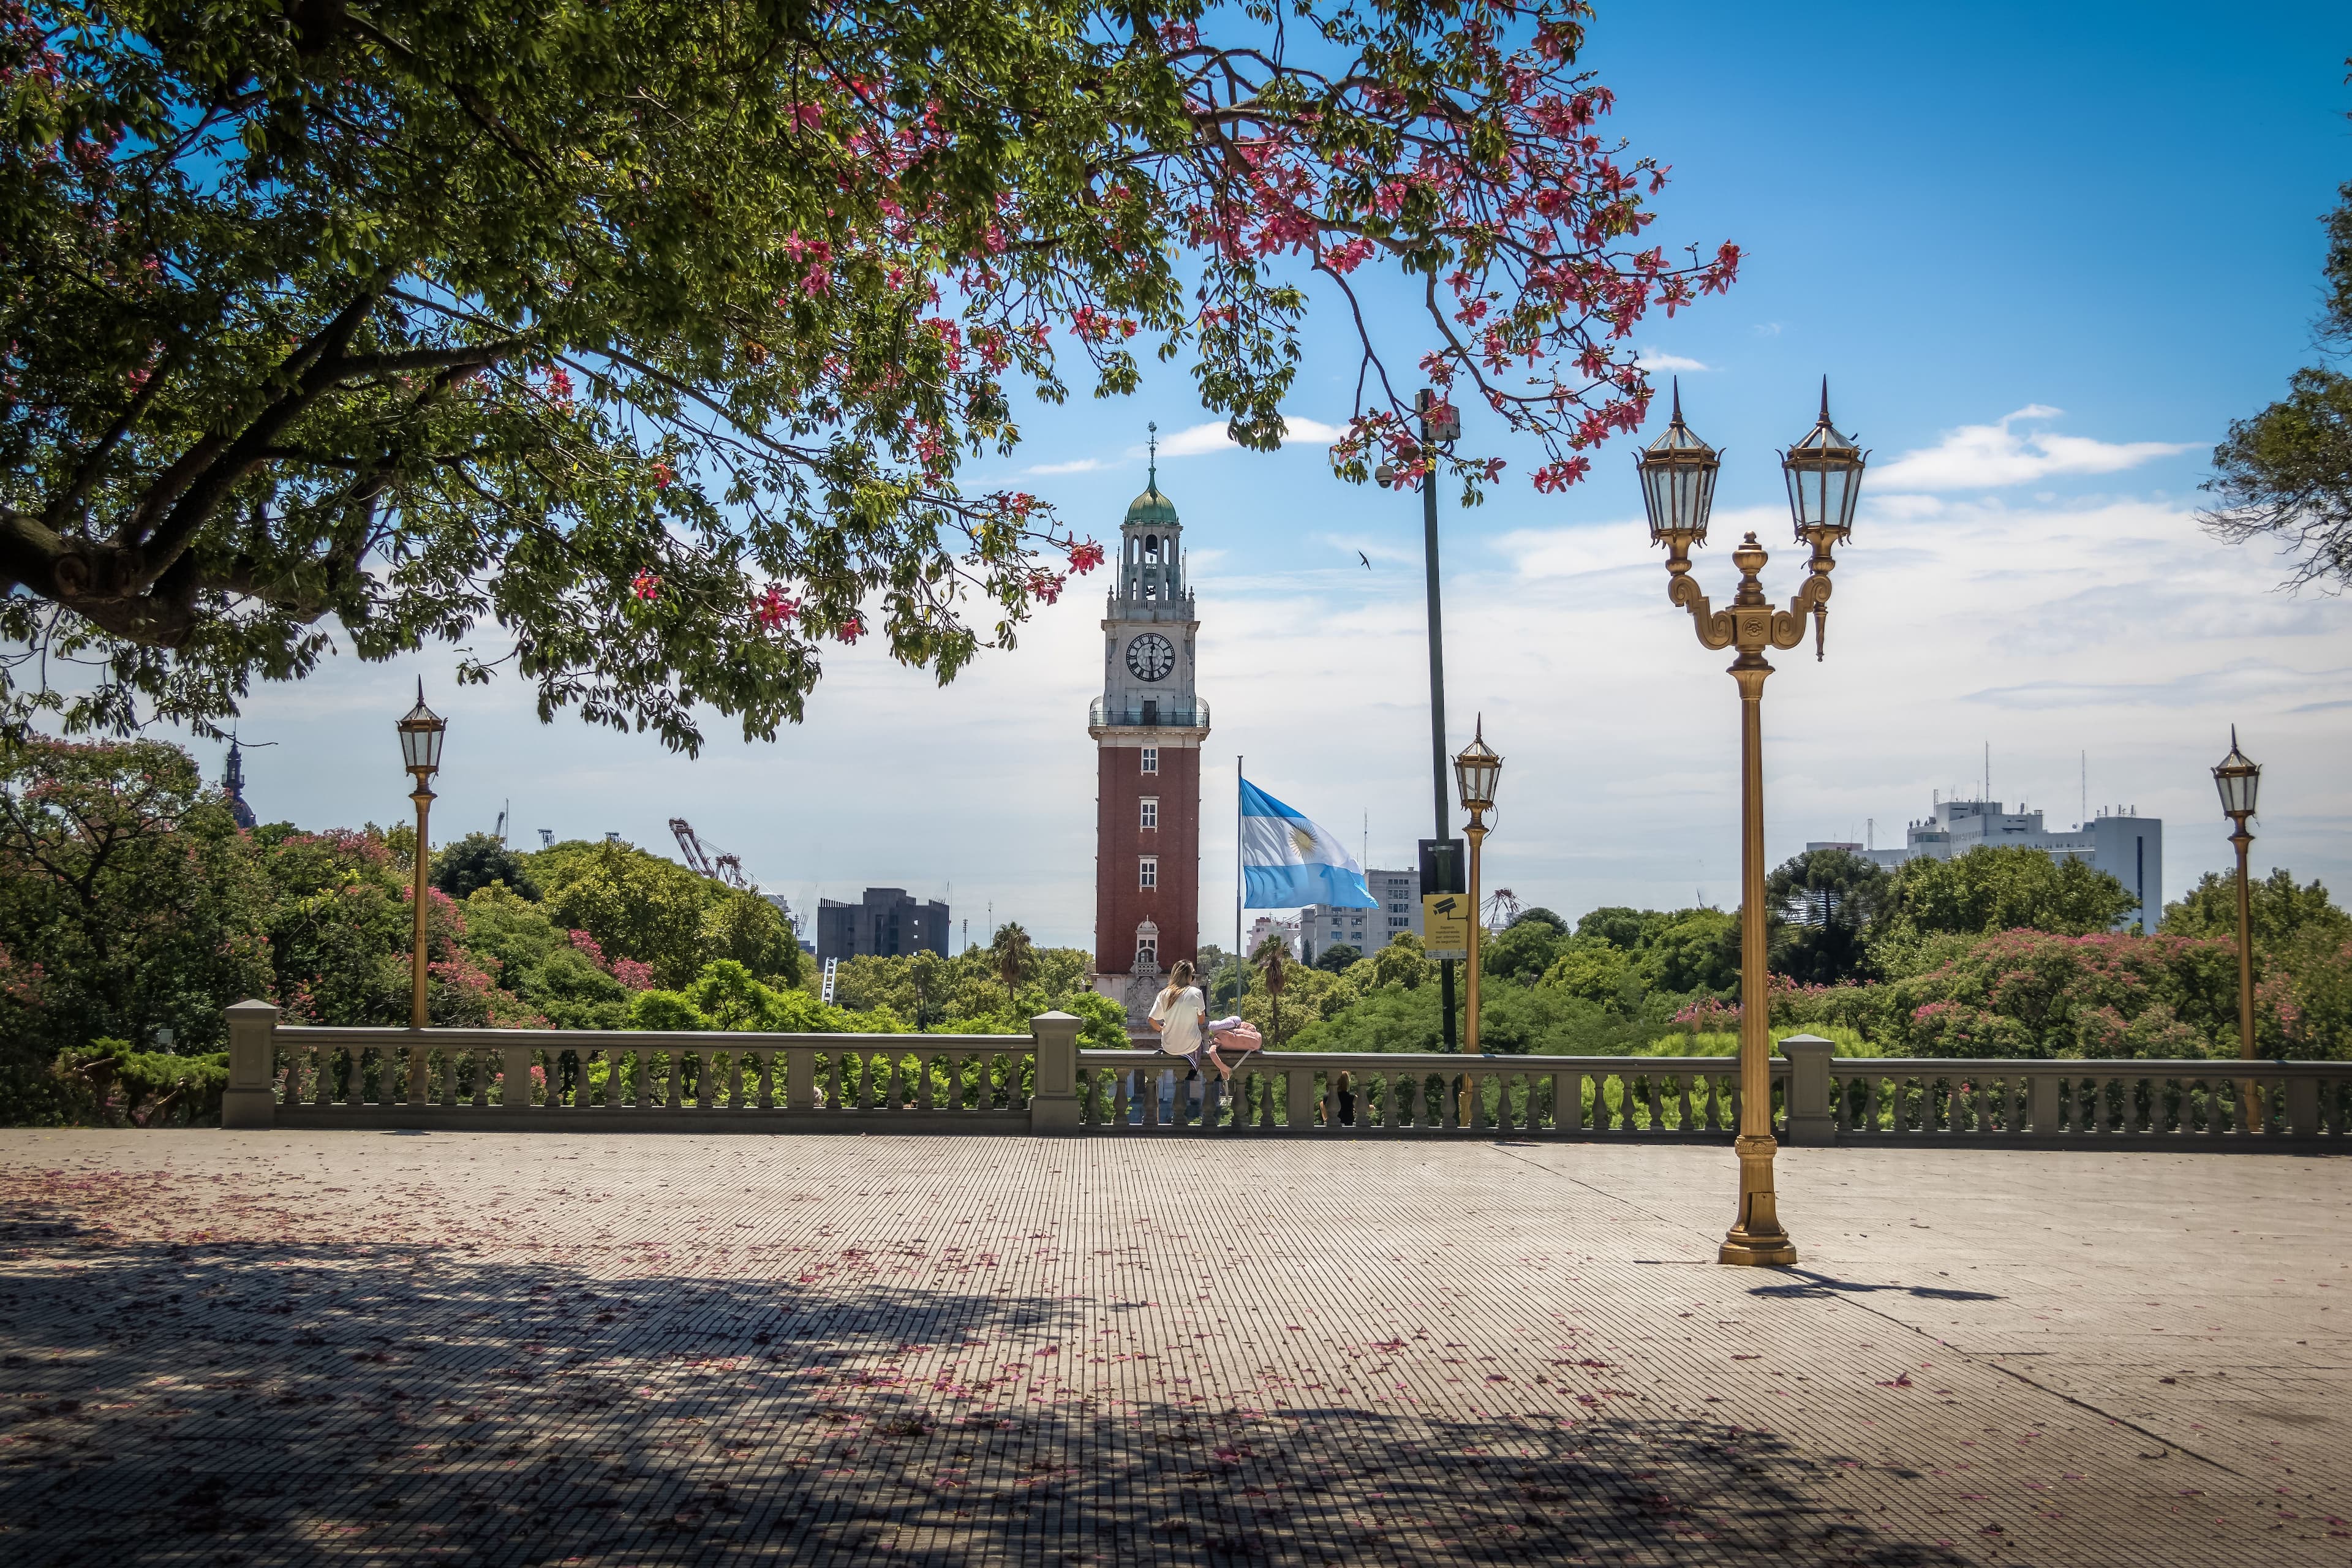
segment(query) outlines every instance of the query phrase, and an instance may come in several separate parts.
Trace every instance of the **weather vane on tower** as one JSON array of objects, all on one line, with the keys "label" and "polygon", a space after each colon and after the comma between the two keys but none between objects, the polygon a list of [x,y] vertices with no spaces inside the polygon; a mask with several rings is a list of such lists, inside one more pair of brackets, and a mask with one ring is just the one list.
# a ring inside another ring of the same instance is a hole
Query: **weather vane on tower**
[{"label": "weather vane on tower", "polygon": [[1148,489],[1156,493],[1156,421],[1149,421],[1147,425],[1149,462]]}]

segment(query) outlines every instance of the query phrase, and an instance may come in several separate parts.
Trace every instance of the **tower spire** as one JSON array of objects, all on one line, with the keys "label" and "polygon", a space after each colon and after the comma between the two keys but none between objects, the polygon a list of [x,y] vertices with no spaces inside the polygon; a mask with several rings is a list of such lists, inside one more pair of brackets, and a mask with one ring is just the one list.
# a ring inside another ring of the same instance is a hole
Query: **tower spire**
[{"label": "tower spire", "polygon": [[1156,421],[1150,421],[1147,423],[1149,461],[1148,491],[1157,494],[1156,475],[1156,464],[1157,429]]}]

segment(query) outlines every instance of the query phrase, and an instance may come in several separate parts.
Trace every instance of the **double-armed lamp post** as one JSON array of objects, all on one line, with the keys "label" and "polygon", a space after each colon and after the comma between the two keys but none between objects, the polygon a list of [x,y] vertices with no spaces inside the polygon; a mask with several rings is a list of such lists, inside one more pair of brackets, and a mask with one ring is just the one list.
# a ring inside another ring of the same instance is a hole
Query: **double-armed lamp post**
[{"label": "double-armed lamp post", "polygon": [[1454,757],[1454,763],[1462,808],[1469,814],[1466,895],[1470,916],[1467,952],[1467,990],[1464,1054],[1480,1055],[1479,1038],[1482,921],[1480,916],[1482,842],[1490,830],[1483,817],[1493,809],[1502,758],[1483,741],[1483,715],[1479,716],[1473,742]]},{"label": "double-armed lamp post", "polygon": [[1787,1265],[1796,1262],[1796,1250],[1778,1217],[1772,1165],[1778,1145],[1771,1130],[1769,1003],[1766,940],[1760,696],[1772,668],[1763,652],[1799,647],[1810,616],[1821,658],[1835,546],[1849,536],[1867,455],[1831,424],[1825,378],[1817,425],[1781,458],[1798,541],[1811,548],[1808,577],[1785,610],[1765,598],[1759,575],[1769,557],[1751,532],[1733,552],[1741,578],[1730,606],[1716,610],[1692,577],[1689,552],[1706,540],[1719,458],[1684,424],[1676,389],[1668,429],[1637,458],[1652,540],[1668,550],[1669,601],[1690,611],[1700,643],[1708,649],[1737,648],[1738,657],[1728,669],[1738,684],[1742,702],[1742,862],[1738,1163],[1740,1181],[1738,1214],[1718,1253],[1724,1264]]},{"label": "double-armed lamp post", "polygon": [[[2233,724],[2231,752],[2212,771],[2224,812],[2233,824],[2232,843],[2236,852],[2236,893],[2239,973],[2239,1004],[2242,1060],[2253,1060],[2255,1052],[2249,865],[2249,852],[2252,838],[2246,821],[2255,813],[2262,769],[2241,752]],[[2255,1114],[2252,1080],[2242,1080],[2239,1089],[2242,1131],[2253,1131]]]},{"label": "double-armed lamp post", "polygon": [[[446,721],[425,706],[419,678],[416,705],[396,723],[405,768],[414,777],[415,787],[410,796],[417,810],[415,854],[412,1027],[422,1029],[427,1025],[427,926],[428,809],[435,796],[429,784],[438,766]],[[412,1055],[412,1078],[422,1078],[422,1052]]]}]

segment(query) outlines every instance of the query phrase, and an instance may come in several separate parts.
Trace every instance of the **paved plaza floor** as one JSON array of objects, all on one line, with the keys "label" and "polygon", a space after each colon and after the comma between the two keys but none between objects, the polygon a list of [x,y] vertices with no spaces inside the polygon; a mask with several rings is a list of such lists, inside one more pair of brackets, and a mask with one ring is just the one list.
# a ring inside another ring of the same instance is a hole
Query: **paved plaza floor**
[{"label": "paved plaza floor", "polygon": [[2331,1564],[2352,1558],[2352,1160],[2199,1153],[1898,1150],[1783,1152],[1780,1184],[1801,1266],[1770,1272],[1715,1266],[1735,1174],[1728,1149],[1573,1144],[619,1135],[271,1134],[0,1131],[0,1562],[47,1563],[1713,1563]]}]

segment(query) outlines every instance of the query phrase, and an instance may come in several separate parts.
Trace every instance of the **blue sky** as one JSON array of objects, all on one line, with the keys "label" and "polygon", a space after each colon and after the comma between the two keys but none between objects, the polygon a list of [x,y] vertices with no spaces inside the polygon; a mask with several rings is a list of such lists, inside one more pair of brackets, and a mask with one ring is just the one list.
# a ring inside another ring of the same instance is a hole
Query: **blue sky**
[{"label": "blue sky", "polygon": [[[2092,800],[2167,817],[2168,896],[2228,855],[2207,773],[2234,721],[2270,771],[2256,860],[2352,885],[2352,606],[2274,593],[2275,563],[2205,540],[2192,518],[2213,441],[2311,359],[2323,214],[2352,171],[2351,26],[2321,6],[1603,6],[1585,60],[1620,96],[1613,128],[1674,169],[1654,234],[1669,243],[1738,241],[1750,258],[1734,290],[1635,339],[1680,374],[1691,424],[1727,453],[1704,583],[1727,595],[1730,540],[1752,527],[1777,551],[1766,586],[1784,597],[1797,579],[1773,449],[1804,431],[1824,371],[1842,422],[1874,450],[1861,525],[1842,563],[1827,662],[1788,655],[1766,698],[1771,855],[1875,827],[1883,846],[1941,789],[1971,792],[1989,742],[1994,796],[2074,822],[2084,752]],[[389,726],[420,671],[454,718],[436,833],[486,826],[510,798],[517,826],[668,845],[665,819],[682,814],[799,904],[877,882],[950,898],[979,936],[988,909],[1054,942],[1087,942],[1092,912],[1092,763],[1083,720],[1099,656],[1098,597],[1078,591],[947,690],[864,649],[832,655],[808,724],[768,746],[719,738],[698,763],[565,719],[541,729],[520,686],[451,692],[444,657],[367,668],[344,656],[303,688],[257,690],[246,719],[257,808],[310,825],[392,819],[405,807]],[[1028,411],[1021,454],[972,478],[1020,479],[1105,539],[1141,482],[1144,422],[1179,438],[1160,477],[1184,518],[1202,615],[1203,693],[1215,708],[1203,851],[1207,935],[1230,928],[1232,755],[1266,787],[1392,863],[1429,827],[1417,500],[1339,486],[1312,439],[1269,457],[1221,449],[1180,368],[1128,399]],[[1536,497],[1524,483],[1532,455],[1471,419],[1466,440],[1513,461],[1490,505],[1444,513],[1450,710],[1462,742],[1477,710],[1507,762],[1489,881],[1563,910],[1736,897],[1736,710],[1731,685],[1665,602],[1622,443],[1567,497]],[[1323,296],[1291,411],[1303,427],[1344,421],[1356,365],[1351,335]],[[1390,363],[1408,366],[1426,344],[1401,289],[1376,293]]]}]

